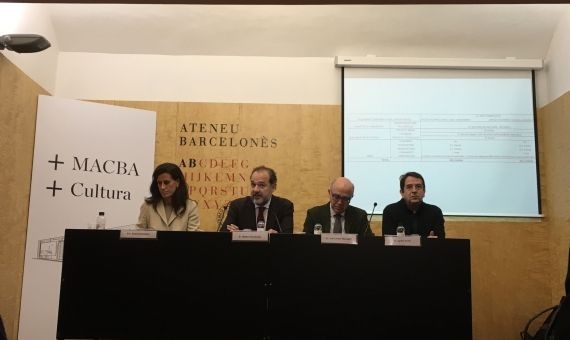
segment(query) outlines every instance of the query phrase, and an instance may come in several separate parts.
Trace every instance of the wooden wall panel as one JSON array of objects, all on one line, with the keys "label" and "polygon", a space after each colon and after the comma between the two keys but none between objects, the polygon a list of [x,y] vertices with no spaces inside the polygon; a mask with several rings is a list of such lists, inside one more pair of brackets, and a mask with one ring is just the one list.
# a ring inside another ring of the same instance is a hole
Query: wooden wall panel
[{"label": "wooden wall panel", "polygon": [[16,339],[21,293],[29,200],[37,102],[38,94],[48,94],[0,53],[0,148],[1,152],[0,163],[0,186],[3,192],[0,196],[0,204],[2,211],[0,218],[0,311],[6,327],[8,339]]},{"label": "wooden wall panel", "polygon": [[544,308],[549,303],[550,283],[546,275],[549,262],[549,247],[547,241],[548,228],[544,222],[505,221],[501,222],[483,221],[450,221],[446,222],[447,238],[468,238],[471,242],[473,333],[475,339],[519,339],[518,332],[523,329],[527,320]]},{"label": "wooden wall panel", "polygon": [[540,111],[540,120],[543,132],[541,148],[545,154],[542,161],[547,201],[545,213],[548,219],[550,252],[552,265],[547,273],[552,284],[552,292],[551,301],[553,305],[558,303],[561,296],[565,295],[564,288],[564,281],[566,277],[568,265],[568,254],[570,246],[570,177],[569,173],[570,165],[570,135],[568,131],[570,124],[570,91],[548,105]]}]

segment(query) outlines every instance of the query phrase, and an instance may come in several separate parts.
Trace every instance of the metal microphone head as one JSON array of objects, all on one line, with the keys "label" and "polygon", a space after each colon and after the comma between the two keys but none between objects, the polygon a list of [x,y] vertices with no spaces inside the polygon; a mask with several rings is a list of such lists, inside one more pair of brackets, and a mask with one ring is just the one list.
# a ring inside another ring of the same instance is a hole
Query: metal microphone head
[{"label": "metal microphone head", "polygon": [[377,202],[374,202],[373,205],[375,208],[377,206]]}]

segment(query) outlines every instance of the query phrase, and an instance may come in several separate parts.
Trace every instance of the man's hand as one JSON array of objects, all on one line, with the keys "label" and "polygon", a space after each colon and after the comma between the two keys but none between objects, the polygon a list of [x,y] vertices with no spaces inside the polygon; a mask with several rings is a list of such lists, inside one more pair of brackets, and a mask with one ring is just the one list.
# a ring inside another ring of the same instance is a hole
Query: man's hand
[{"label": "man's hand", "polygon": [[228,231],[232,232],[237,231],[239,231],[239,227],[233,224],[231,224],[227,225],[227,227]]}]

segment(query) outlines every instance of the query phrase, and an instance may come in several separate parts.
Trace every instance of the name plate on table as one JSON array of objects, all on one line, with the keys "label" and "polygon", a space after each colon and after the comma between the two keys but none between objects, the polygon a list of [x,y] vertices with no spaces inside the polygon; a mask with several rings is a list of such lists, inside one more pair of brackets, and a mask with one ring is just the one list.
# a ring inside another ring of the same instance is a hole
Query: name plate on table
[{"label": "name plate on table", "polygon": [[238,231],[230,233],[232,234],[232,241],[245,242],[268,242],[269,240],[269,233],[266,231]]},{"label": "name plate on table", "polygon": [[330,233],[324,233],[322,234],[321,235],[321,243],[324,244],[343,244],[356,245],[358,244],[357,239],[357,234],[352,234]]},{"label": "name plate on table", "polygon": [[155,230],[121,230],[120,233],[120,239],[156,239],[157,237],[157,231]]},{"label": "name plate on table", "polygon": [[421,245],[421,240],[419,235],[399,236],[392,236],[386,235],[384,236],[385,242],[385,246],[411,246],[420,247]]}]

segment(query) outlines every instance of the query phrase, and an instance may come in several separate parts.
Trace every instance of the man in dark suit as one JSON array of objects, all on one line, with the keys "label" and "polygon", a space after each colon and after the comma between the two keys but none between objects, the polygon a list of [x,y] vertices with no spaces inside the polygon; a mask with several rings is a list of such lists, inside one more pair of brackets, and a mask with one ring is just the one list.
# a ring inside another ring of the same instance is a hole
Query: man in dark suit
[{"label": "man in dark suit", "polygon": [[322,233],[347,233],[363,235],[372,235],[369,224],[366,212],[359,208],[349,205],[354,193],[354,185],[349,179],[342,177],[336,179],[332,182],[329,191],[328,189],[330,201],[323,205],[314,207],[308,210],[303,231],[306,233],[313,234],[314,224],[322,224]]},{"label": "man in dark suit", "polygon": [[387,205],[383,211],[382,230],[383,235],[396,235],[399,224],[405,228],[405,234],[417,234],[423,237],[434,238],[445,238],[444,218],[441,209],[437,206],[426,203],[423,200],[425,196],[425,182],[423,176],[416,172],[408,172],[400,176],[400,192],[402,199],[398,202]]},{"label": "man in dark suit", "polygon": [[277,178],[274,170],[264,166],[259,166],[254,168],[250,176],[251,186],[251,195],[237,199],[231,202],[228,209],[228,214],[221,228],[222,231],[236,231],[246,229],[250,229],[255,230],[259,222],[263,221],[267,231],[272,232],[293,233],[293,216],[294,206],[292,202],[284,198],[273,195],[273,193],[276,188]]}]

